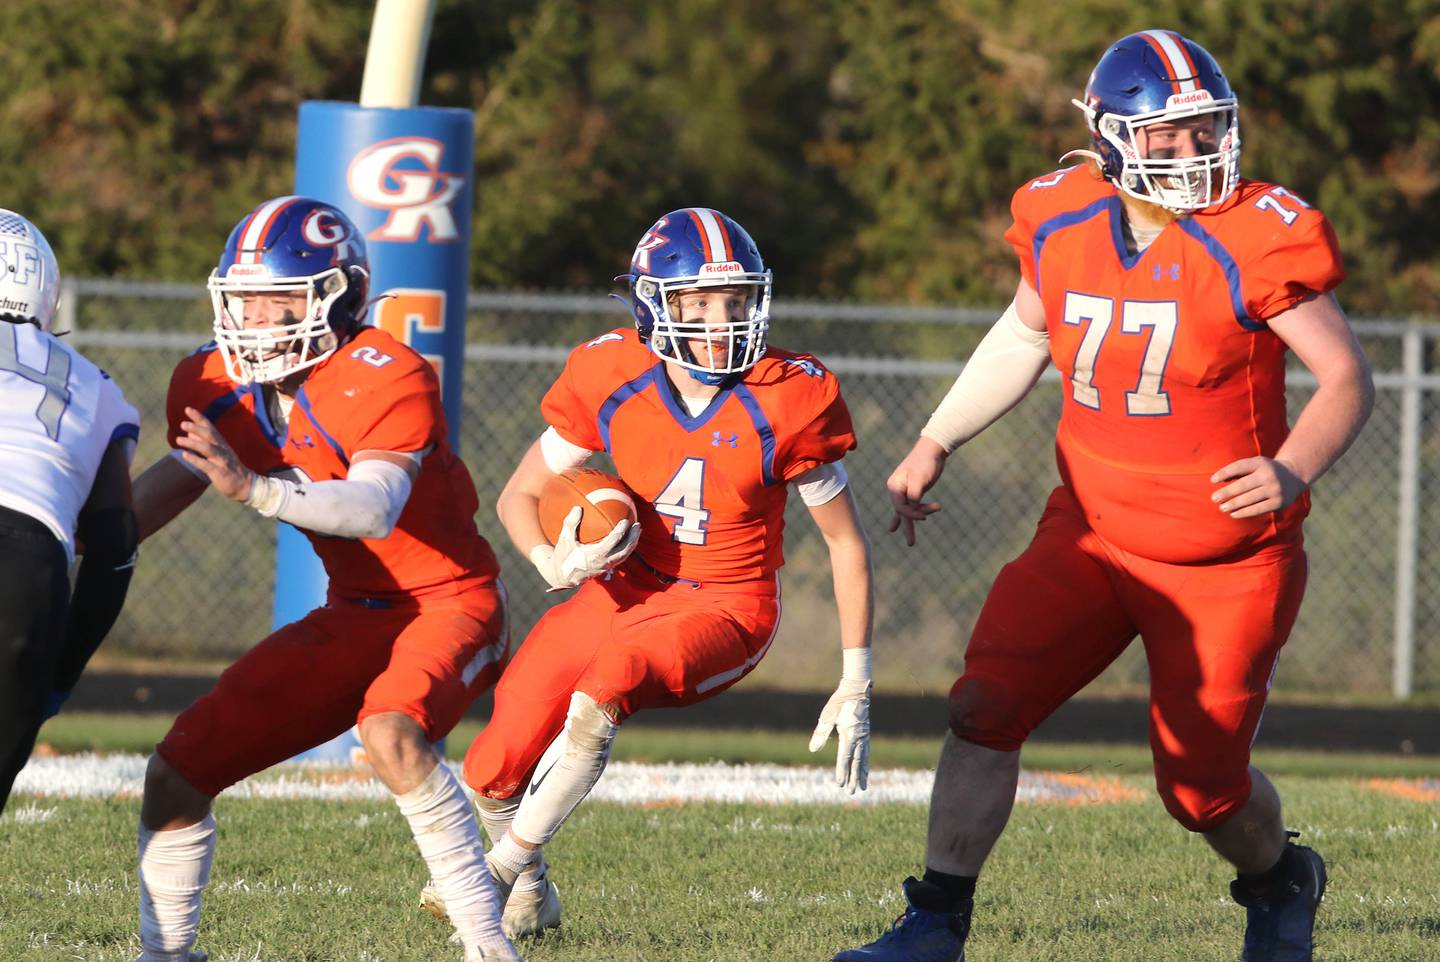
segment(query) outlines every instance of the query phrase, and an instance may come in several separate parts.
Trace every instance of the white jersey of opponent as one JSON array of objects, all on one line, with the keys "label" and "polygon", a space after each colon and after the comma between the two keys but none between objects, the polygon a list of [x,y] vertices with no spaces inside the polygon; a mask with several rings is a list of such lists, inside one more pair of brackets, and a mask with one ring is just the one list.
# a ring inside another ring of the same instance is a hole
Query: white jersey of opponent
[{"label": "white jersey of opponent", "polygon": [[108,375],[68,345],[33,324],[0,322],[0,505],[44,522],[64,545],[71,561],[75,553],[75,528],[80,510],[88,497],[105,450],[115,438],[138,438],[138,412]]}]

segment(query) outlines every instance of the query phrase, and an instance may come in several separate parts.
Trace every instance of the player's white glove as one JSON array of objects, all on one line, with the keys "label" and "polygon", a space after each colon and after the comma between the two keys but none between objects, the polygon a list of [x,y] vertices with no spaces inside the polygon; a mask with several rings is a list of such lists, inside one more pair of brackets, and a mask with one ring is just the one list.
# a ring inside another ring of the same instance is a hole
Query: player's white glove
[{"label": "player's white glove", "polygon": [[549,592],[577,587],[587,580],[605,573],[625,560],[634,549],[640,537],[641,529],[638,523],[623,519],[601,540],[592,544],[581,543],[575,538],[583,509],[576,505],[565,517],[556,545],[540,544],[531,549],[530,559],[550,587]]},{"label": "player's white glove", "polygon": [[870,649],[845,649],[845,671],[836,690],[823,709],[809,744],[809,751],[816,752],[825,745],[832,730],[837,731],[838,747],[835,773],[836,784],[851,794],[867,788],[868,782],[870,725],[869,712],[872,684],[870,677]]}]

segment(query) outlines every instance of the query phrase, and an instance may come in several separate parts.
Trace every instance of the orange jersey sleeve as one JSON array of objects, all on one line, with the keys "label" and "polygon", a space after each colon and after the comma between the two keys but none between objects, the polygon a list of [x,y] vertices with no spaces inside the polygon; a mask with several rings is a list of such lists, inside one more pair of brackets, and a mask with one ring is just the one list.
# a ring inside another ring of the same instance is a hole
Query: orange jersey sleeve
[{"label": "orange jersey sleeve", "polygon": [[1335,232],[1326,217],[1289,189],[1266,183],[1244,181],[1233,199],[1213,214],[1197,214],[1196,223],[1213,230],[1216,237],[1234,254],[1245,311],[1254,321],[1266,321],[1313,294],[1330,292],[1346,278]]},{"label": "orange jersey sleeve", "polygon": [[1103,202],[1114,193],[1105,182],[1096,176],[1088,164],[1063,169],[1033,179],[1020,187],[1013,196],[1011,204],[1012,224],[1004,236],[1016,254],[1022,277],[1033,288],[1038,290],[1037,263],[1038,252],[1049,232],[1058,228],[1052,219],[1055,211],[1064,211],[1068,219],[1060,223],[1060,227],[1085,218],[1095,209],[1092,205]]},{"label": "orange jersey sleeve", "polygon": [[326,368],[333,368],[332,375],[341,377],[347,382],[339,393],[343,398],[343,410],[336,420],[340,443],[349,456],[360,451],[416,452],[434,445],[446,436],[447,431],[438,378],[430,364],[412,350],[376,328],[365,328],[334,357]]},{"label": "orange jersey sleeve", "polygon": [[757,385],[757,390],[774,391],[780,395],[776,403],[766,406],[777,413],[775,426],[777,445],[773,473],[778,481],[790,481],[816,466],[838,460],[857,445],[851,418],[835,376],[813,356],[772,349],[769,355],[779,362],[773,366],[774,378]]},{"label": "orange jersey sleeve", "polygon": [[180,427],[181,422],[188,419],[184,408],[192,407],[204,413],[214,421],[216,412],[212,405],[236,392],[235,386],[224,373],[223,367],[212,362],[219,357],[212,345],[207,344],[179,362],[172,373],[166,402],[167,424],[167,441],[175,448],[177,438],[183,433]]},{"label": "orange jersey sleeve", "polygon": [[178,448],[177,440],[183,432],[180,425],[187,419],[186,407],[194,408],[211,421],[246,466],[260,473],[270,473],[284,468],[279,435],[265,411],[260,388],[255,385],[236,385],[227,374],[220,354],[211,342],[183,359],[174,370],[167,395],[167,440],[172,448]]},{"label": "orange jersey sleeve", "polygon": [[615,329],[580,345],[571,352],[561,373],[542,399],[541,409],[544,420],[569,442],[594,451],[608,450],[608,420],[605,409],[608,403],[613,408],[624,402],[625,397],[611,397],[617,392],[623,393],[632,381],[646,376],[658,360],[641,341],[634,329]]}]

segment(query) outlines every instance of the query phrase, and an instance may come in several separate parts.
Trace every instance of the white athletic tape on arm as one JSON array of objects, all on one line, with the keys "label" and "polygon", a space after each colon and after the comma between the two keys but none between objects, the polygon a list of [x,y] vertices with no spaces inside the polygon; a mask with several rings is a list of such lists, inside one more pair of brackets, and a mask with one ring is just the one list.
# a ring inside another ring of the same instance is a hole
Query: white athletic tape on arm
[{"label": "white athletic tape on arm", "polygon": [[871,647],[842,649],[842,678],[869,681],[873,676],[873,656]]},{"label": "white athletic tape on arm", "polygon": [[831,501],[843,491],[848,484],[848,475],[841,461],[835,461],[814,467],[797,477],[793,483],[804,504],[810,507],[816,507]]},{"label": "white athletic tape on arm", "polygon": [[559,474],[566,470],[583,465],[595,452],[570,442],[559,434],[554,427],[548,427],[540,438],[541,450],[547,467],[555,474]]},{"label": "white athletic tape on arm", "polygon": [[368,459],[353,463],[345,479],[298,484],[284,479],[258,476],[247,503],[260,513],[317,533],[352,538],[384,538],[392,532],[412,490],[412,480],[405,468],[382,459]]},{"label": "white athletic tape on arm", "polygon": [[981,432],[1018,403],[1034,385],[1050,362],[1048,332],[1032,330],[1021,322],[1013,301],[981,342],[921,433],[951,452]]}]

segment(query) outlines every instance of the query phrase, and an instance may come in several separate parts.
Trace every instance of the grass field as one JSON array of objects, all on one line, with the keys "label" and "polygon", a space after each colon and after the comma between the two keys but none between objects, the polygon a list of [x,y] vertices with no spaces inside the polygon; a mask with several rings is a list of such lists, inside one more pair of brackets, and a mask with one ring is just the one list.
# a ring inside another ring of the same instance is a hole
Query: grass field
[{"label": "grass field", "polygon": [[[835,950],[873,938],[900,910],[898,881],[922,868],[924,805],[837,805],[586,805],[548,850],[565,900],[566,922],[559,931],[521,946],[530,961],[826,960]],[[1132,746],[1035,744],[1024,755],[1027,769],[1098,773],[1136,789],[1142,800],[1099,805],[1020,804],[981,883],[969,958],[973,962],[1053,961],[1182,962],[1237,959],[1244,913],[1225,896],[1228,873],[1205,845],[1170,822],[1150,790],[1146,751]],[[219,848],[199,941],[216,962],[402,962],[459,959],[445,929],[414,907],[425,873],[402,819],[389,802],[262,801],[222,797],[217,804]],[[1440,805],[1377,791],[1370,778],[1434,779],[1435,759],[1260,752],[1256,761],[1273,774],[1288,803],[1288,822],[1326,855],[1332,882],[1319,924],[1317,959],[1398,962],[1440,959]],[[134,799],[19,798],[0,822],[0,960],[129,962],[135,955]],[[620,759],[826,764],[833,755],[807,756],[803,736],[654,731],[635,727],[616,741]],[[144,751],[164,729],[167,719],[60,717],[41,737],[60,750]],[[880,738],[873,749],[876,768],[929,768],[937,742]],[[452,737],[448,754],[457,758],[474,729]]]}]

